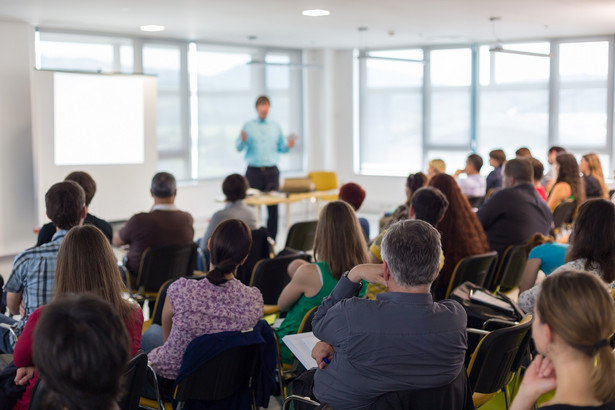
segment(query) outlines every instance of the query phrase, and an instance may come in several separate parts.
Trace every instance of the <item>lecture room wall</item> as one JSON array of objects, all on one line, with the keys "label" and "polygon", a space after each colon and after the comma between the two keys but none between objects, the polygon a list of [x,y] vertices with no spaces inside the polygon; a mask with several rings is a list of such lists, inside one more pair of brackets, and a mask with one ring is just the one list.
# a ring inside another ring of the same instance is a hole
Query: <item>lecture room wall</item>
[{"label": "lecture room wall", "polygon": [[[0,202],[0,256],[15,254],[34,243],[35,237],[32,230],[35,226],[33,158],[31,134],[32,130],[31,98],[37,98],[30,95],[30,73],[34,65],[33,28],[24,22],[0,21],[0,85],[0,191],[2,195]],[[362,184],[368,193],[364,209],[372,211],[382,210],[404,201],[403,178],[385,177],[371,177],[354,175],[352,163],[353,140],[352,95],[352,52],[348,50],[306,50],[306,61],[323,65],[321,70],[308,70],[305,76],[304,133],[307,149],[307,170],[323,169],[337,171],[341,183],[352,181]],[[212,199],[221,195],[219,179],[180,186],[177,205],[195,215],[197,235],[203,234],[204,222],[220,205]],[[148,195],[148,187],[143,187],[140,195]]]}]

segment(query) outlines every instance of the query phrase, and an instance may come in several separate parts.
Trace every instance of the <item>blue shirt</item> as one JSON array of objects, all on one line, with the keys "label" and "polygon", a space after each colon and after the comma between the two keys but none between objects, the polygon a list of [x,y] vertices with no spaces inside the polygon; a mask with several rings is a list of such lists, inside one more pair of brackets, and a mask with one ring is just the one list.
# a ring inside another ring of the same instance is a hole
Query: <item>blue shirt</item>
[{"label": "blue shirt", "polygon": [[547,275],[548,275],[565,263],[565,257],[568,250],[568,245],[554,242],[555,243],[547,243],[534,247],[530,252],[527,259],[541,259],[540,269]]},{"label": "blue shirt", "polygon": [[239,152],[246,148],[245,159],[249,166],[260,167],[268,167],[277,165],[279,158],[279,153],[285,153],[289,151],[281,129],[278,123],[266,119],[262,120],[258,118],[244,124],[243,129],[247,135],[247,140],[243,142],[240,135],[236,141],[236,147]]},{"label": "blue shirt", "polygon": [[25,307],[25,314],[16,326],[16,333],[19,335],[23,329],[27,319],[32,312],[39,307],[48,303],[53,297],[55,292],[54,285],[57,258],[57,254],[62,240],[68,231],[59,229],[53,236],[52,241],[43,245],[27,249],[18,255],[15,259],[11,273],[4,287],[4,292],[18,293],[22,293],[22,297]]}]

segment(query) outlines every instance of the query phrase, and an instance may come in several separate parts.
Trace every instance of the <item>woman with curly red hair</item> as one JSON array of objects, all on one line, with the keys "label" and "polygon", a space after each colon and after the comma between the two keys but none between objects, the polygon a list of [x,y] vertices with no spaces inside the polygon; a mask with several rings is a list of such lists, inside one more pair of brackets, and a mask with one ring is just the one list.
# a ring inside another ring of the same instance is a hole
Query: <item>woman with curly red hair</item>
[{"label": "woman with curly red hair", "polygon": [[442,299],[447,288],[452,273],[457,263],[463,258],[488,252],[490,250],[485,233],[481,224],[468,201],[461,191],[454,178],[446,174],[437,174],[431,178],[428,185],[436,188],[443,192],[449,202],[449,206],[442,220],[438,223],[437,228],[441,235],[442,248],[445,260],[434,288],[436,299]]}]

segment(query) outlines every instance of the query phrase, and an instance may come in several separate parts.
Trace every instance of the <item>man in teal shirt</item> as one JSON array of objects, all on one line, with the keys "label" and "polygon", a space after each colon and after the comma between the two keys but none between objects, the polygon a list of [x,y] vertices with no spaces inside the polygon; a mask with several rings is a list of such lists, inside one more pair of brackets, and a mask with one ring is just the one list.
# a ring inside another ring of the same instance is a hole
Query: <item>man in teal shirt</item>
[{"label": "man in teal shirt", "polygon": [[[267,96],[259,96],[255,103],[258,118],[245,123],[236,142],[236,147],[238,151],[246,150],[245,158],[248,165],[246,175],[251,187],[264,191],[274,191],[279,189],[279,172],[277,165],[280,153],[286,153],[294,146],[296,137],[290,136],[286,142],[280,127],[276,122],[267,119],[270,106],[270,102]],[[268,234],[271,238],[275,239],[277,235],[278,215],[278,205],[268,206],[268,220],[267,224]]]}]

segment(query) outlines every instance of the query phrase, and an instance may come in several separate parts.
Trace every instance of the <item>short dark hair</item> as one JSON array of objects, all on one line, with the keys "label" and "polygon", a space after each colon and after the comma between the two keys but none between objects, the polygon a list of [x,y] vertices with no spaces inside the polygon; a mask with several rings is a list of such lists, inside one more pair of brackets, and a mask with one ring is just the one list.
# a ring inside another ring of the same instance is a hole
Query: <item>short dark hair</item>
[{"label": "short dark hair", "polygon": [[83,171],[76,171],[72,172],[65,177],[65,181],[73,181],[77,183],[82,187],[85,192],[85,203],[88,207],[96,192],[96,183],[92,177],[87,173]]},{"label": "short dark hair", "polygon": [[516,156],[525,157],[530,157],[532,156],[530,150],[526,147],[521,147],[515,152]]},{"label": "short dark hair", "polygon": [[246,193],[249,187],[249,183],[245,177],[239,174],[231,174],[224,179],[222,186],[222,190],[225,196],[227,201],[232,202],[246,198]]},{"label": "short dark hair", "polygon": [[45,307],[35,328],[33,342],[33,360],[41,379],[45,381],[48,390],[44,401],[52,406],[47,408],[79,409],[86,408],[97,410],[109,409],[118,398],[121,392],[121,377],[130,358],[130,344],[125,324],[110,304],[95,296],[84,294],[63,296]]},{"label": "short dark hair", "polygon": [[506,160],[506,155],[504,151],[500,149],[494,149],[496,150],[492,150],[489,154],[489,157],[497,161],[498,162],[498,166],[501,166]]},{"label": "short dark hair", "polygon": [[523,158],[521,159],[513,159],[508,161],[505,165],[503,171],[504,175],[515,178],[515,184],[524,183],[533,183],[533,168],[531,163],[528,158]]},{"label": "short dark hair", "polygon": [[548,151],[548,153],[555,151],[557,154],[566,152],[566,151],[563,147],[559,146],[551,146]]},{"label": "short dark hair", "polygon": [[366,196],[366,192],[359,184],[353,183],[346,183],[340,187],[339,194],[339,199],[351,205],[355,211],[358,211],[362,204]]},{"label": "short dark hair", "polygon": [[82,187],[77,183],[73,181],[65,181],[54,184],[48,191],[45,196],[46,211],[47,215],[51,220],[55,226],[63,230],[67,230],[75,226],[79,225],[85,203],[85,193]]},{"label": "short dark hair", "polygon": [[533,169],[533,180],[536,181],[540,180],[543,176],[544,172],[544,167],[542,163],[537,159],[533,157],[529,158],[529,159]]},{"label": "short dark hair", "polygon": [[257,107],[262,104],[266,104],[270,105],[270,101],[268,97],[264,95],[262,95],[258,97],[255,104],[255,107]]},{"label": "short dark hair", "polygon": [[174,196],[176,193],[176,180],[174,176],[170,173],[166,172],[160,172],[155,174],[152,180],[151,185],[151,189],[152,193],[155,197],[162,198],[168,198]]},{"label": "short dark hair", "polygon": [[472,154],[467,157],[467,161],[471,163],[478,173],[480,171],[483,165],[483,160],[481,156],[477,154]]},{"label": "short dark hair", "polygon": [[411,201],[411,205],[413,208],[417,219],[425,221],[436,227],[437,223],[439,222],[449,206],[449,203],[446,197],[439,189],[432,187],[424,187],[417,190],[413,195]]}]

